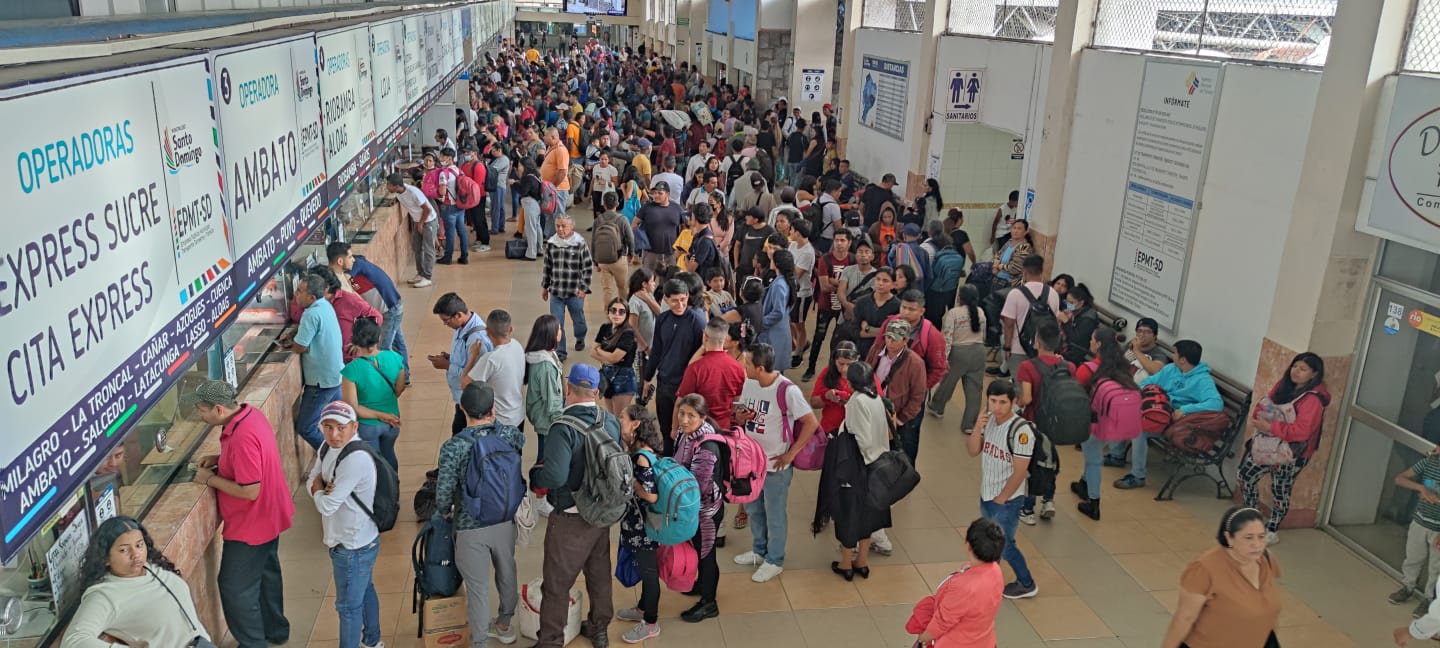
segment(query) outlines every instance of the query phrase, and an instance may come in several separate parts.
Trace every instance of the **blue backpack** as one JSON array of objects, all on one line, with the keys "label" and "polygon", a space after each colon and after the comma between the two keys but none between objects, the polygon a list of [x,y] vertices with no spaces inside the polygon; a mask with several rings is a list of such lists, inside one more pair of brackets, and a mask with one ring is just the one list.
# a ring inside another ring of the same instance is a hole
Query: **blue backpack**
[{"label": "blue backpack", "polygon": [[412,546],[412,564],[415,580],[412,595],[417,603],[429,598],[453,596],[460,586],[462,579],[455,562],[454,549],[454,531],[452,523],[438,515],[433,515],[422,526]]},{"label": "blue backpack", "polygon": [[650,451],[642,450],[638,453],[648,458],[655,476],[658,500],[646,509],[645,530],[647,535],[661,545],[674,545],[690,541],[698,529],[700,506],[700,490],[697,481],[691,472],[670,457],[658,458]]},{"label": "blue backpack", "polygon": [[522,474],[520,452],[508,441],[496,434],[477,436],[471,435],[472,449],[465,475],[461,497],[464,510],[483,526],[491,526],[513,520],[524,496],[526,487]]},{"label": "blue backpack", "polygon": [[965,258],[955,250],[947,247],[938,251],[932,264],[929,290],[938,293],[953,293],[957,290],[964,273]]}]

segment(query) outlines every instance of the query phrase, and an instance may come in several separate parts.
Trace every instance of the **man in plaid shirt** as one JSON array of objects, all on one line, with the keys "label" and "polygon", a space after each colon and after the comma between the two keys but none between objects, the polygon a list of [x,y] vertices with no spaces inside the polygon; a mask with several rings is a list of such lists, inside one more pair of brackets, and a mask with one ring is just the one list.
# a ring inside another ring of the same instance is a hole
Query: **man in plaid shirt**
[{"label": "man in plaid shirt", "polygon": [[549,301],[551,314],[559,320],[561,333],[558,355],[563,362],[566,358],[565,311],[569,311],[576,335],[575,350],[580,351],[585,348],[585,338],[588,329],[584,312],[584,298],[590,291],[594,264],[590,250],[583,236],[575,232],[572,218],[562,214],[555,221],[555,234],[546,241],[543,254],[542,299]]}]

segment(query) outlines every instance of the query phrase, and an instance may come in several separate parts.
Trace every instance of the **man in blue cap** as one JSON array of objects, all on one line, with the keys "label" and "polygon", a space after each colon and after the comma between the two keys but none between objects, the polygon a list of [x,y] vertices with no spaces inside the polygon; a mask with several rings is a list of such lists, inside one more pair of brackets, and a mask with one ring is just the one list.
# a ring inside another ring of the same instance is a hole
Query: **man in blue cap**
[{"label": "man in blue cap", "polygon": [[571,424],[577,421],[588,427],[602,420],[605,429],[616,442],[623,444],[618,420],[598,405],[600,374],[596,367],[581,363],[570,368],[565,387],[566,407],[550,428],[541,460],[530,472],[530,484],[533,489],[549,489],[546,498],[555,510],[549,517],[544,544],[542,599],[537,648],[558,648],[565,643],[564,630],[568,616],[569,591],[581,570],[585,572],[587,593],[591,604],[589,616],[581,631],[598,648],[608,646],[607,630],[613,616],[610,528],[591,526],[580,516],[574,494],[582,488],[587,467],[586,430]]}]

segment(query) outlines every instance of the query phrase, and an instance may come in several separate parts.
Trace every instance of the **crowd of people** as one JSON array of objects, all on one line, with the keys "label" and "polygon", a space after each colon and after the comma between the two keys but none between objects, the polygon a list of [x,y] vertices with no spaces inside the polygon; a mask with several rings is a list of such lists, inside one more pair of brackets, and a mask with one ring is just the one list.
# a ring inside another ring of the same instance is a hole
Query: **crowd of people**
[{"label": "crowd of people", "polygon": [[[889,173],[873,184],[858,177],[838,151],[832,106],[806,116],[783,99],[761,106],[751,93],[650,52],[572,39],[552,52],[508,41],[471,74],[471,100],[411,177],[395,172],[386,183],[408,219],[416,257],[411,287],[431,286],[435,264],[466,263],[504,237],[507,258],[541,263],[540,296],[550,307],[520,340],[509,310],[475,311],[455,292],[437,298],[431,312],[454,332],[451,348],[426,358],[445,377],[454,405],[452,436],[441,448],[435,485],[436,506],[455,526],[455,561],[467,585],[472,646],[516,641],[517,584],[515,504],[547,518],[538,647],[566,643],[569,591],[582,572],[590,605],[579,634],[604,647],[613,618],[636,624],[622,636],[633,644],[661,634],[658,604],[662,580],[696,599],[680,618],[696,624],[719,615],[717,550],[729,529],[750,529],[751,545],[732,559],[765,583],[784,572],[789,504],[815,508],[814,532],[830,529],[837,541],[836,577],[869,579],[871,553],[890,554],[890,511],[856,488],[872,465],[891,452],[919,462],[924,418],[945,419],[957,386],[963,394],[958,428],[981,469],[981,515],[964,533],[969,561],[917,607],[907,627],[922,646],[996,646],[994,619],[1003,599],[1031,598],[1040,591],[1016,542],[1017,529],[1056,516],[1056,480],[1066,445],[1079,445],[1085,476],[1070,485],[1079,513],[1100,521],[1102,467],[1130,467],[1114,489],[1145,488],[1148,439],[1225,408],[1197,340],[1160,345],[1156,320],[1139,318],[1130,337],[1100,319],[1091,290],[1065,273],[1051,277],[1012,192],[987,225],[985,240],[971,240],[961,210],[946,209],[935,179],[907,198]],[[341,647],[381,646],[372,574],[384,521],[381,503],[395,470],[400,398],[411,379],[400,294],[391,278],[340,242],[327,247],[328,263],[299,277],[286,346],[300,355],[306,381],[294,431],[320,452],[306,479],[335,568]],[[1304,352],[1250,414],[1257,434],[1244,450],[1239,468],[1244,504],[1225,513],[1213,548],[1186,567],[1174,619],[1162,646],[1276,646],[1279,565],[1265,547],[1276,542],[1295,478],[1316,451],[1328,394],[1321,358]],[[202,459],[195,480],[216,490],[224,525],[220,594],[226,620],[241,648],[286,641],[277,547],[293,513],[270,423],[222,382],[203,384],[189,400],[206,422],[223,427],[220,456]],[[167,646],[203,637],[185,586],[134,520],[115,518],[100,526],[84,571],[87,591],[65,646],[136,637],[144,624]],[[1396,480],[1420,492],[1403,587],[1391,601],[1434,600],[1440,462],[1430,456]],[[516,457],[533,440],[536,459],[523,478],[530,494],[496,516],[467,475],[478,454]],[[612,609],[613,526],[641,588],[634,608]],[[698,492],[684,532],[655,524],[656,511],[673,512],[674,480],[689,478]],[[816,502],[791,496],[796,467],[822,471]],[[603,294],[604,314],[593,337],[584,302]],[[1260,512],[1258,486],[1268,474],[1273,495],[1268,516]],[[594,217],[586,232],[573,216],[588,203]],[[1440,625],[1416,623],[1414,637],[1431,636]],[[487,598],[492,579],[500,597],[497,615]],[[1415,587],[1428,552],[1430,571]],[[604,489],[620,482],[623,499]],[[1002,558],[1015,575],[1005,583]]]}]

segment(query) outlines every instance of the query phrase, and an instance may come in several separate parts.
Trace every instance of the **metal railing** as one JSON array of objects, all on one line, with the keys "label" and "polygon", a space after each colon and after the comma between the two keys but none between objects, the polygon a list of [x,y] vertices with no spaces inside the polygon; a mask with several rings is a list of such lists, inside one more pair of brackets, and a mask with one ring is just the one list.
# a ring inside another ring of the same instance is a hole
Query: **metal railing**
[{"label": "metal railing", "polygon": [[1010,39],[1053,42],[1059,0],[949,0],[946,29],[947,33]]}]

